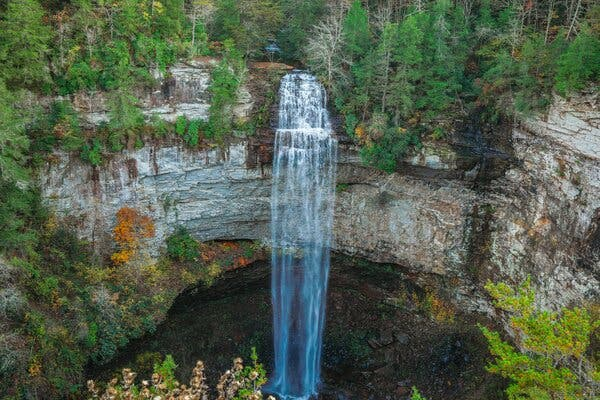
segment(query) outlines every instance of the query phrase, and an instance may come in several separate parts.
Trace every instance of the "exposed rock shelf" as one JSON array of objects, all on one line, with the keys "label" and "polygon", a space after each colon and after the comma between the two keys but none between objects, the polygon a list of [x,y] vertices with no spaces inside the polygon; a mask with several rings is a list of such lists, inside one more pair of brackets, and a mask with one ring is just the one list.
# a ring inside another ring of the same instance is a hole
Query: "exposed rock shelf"
[{"label": "exposed rock shelf", "polygon": [[[356,153],[346,145],[339,155],[338,190],[334,221],[335,249],[339,252],[361,256],[374,261],[402,264],[413,272],[446,276],[457,301],[476,309],[489,309],[480,289],[486,279],[518,281],[530,274],[543,302],[554,306],[596,297],[600,294],[600,115],[595,97],[569,102],[559,101],[551,109],[546,119],[533,119],[516,126],[511,132],[515,162],[502,176],[481,187],[475,188],[465,171],[451,177],[407,173],[387,175],[361,166]],[[268,239],[271,174],[269,163],[257,164],[252,143],[241,141],[224,151],[217,149],[193,151],[174,145],[156,144],[114,155],[105,165],[96,169],[83,163],[74,155],[57,152],[39,176],[44,196],[59,216],[68,217],[81,236],[92,241],[98,250],[107,252],[115,214],[121,206],[131,206],[154,218],[157,234],[152,245],[155,250],[162,246],[167,235],[178,225],[183,225],[199,239]],[[459,164],[451,153],[439,158],[430,149],[425,156],[408,159],[408,163],[430,170],[456,170]],[[175,88],[174,104],[187,104],[190,86],[196,92],[206,88],[189,81],[192,72],[183,72],[170,86]]]}]

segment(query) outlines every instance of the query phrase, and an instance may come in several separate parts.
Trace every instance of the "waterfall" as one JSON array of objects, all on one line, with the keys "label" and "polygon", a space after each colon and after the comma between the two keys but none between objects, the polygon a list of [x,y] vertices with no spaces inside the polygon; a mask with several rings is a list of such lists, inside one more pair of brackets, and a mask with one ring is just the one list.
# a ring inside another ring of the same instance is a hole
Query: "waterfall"
[{"label": "waterfall", "polygon": [[271,390],[284,399],[306,399],[316,394],[320,378],[320,363],[330,256],[337,149],[337,140],[332,137],[330,123],[326,105],[326,92],[314,76],[303,72],[295,71],[283,77],[280,90],[279,125],[276,136],[273,170],[273,182],[271,206],[272,254],[272,295],[274,328],[274,373],[270,381]]}]

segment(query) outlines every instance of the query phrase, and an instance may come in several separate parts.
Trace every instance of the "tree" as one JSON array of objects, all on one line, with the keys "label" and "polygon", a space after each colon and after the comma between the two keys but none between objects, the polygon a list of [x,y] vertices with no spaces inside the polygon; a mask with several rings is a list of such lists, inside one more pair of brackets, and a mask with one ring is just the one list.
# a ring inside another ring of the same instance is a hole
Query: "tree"
[{"label": "tree", "polygon": [[191,22],[191,49],[192,55],[204,54],[207,50],[208,36],[206,32],[206,28],[210,23],[214,15],[216,8],[213,0],[193,0],[189,2],[188,13],[188,17]]},{"label": "tree", "polygon": [[227,40],[224,44],[224,56],[220,63],[211,71],[211,81],[209,89],[211,96],[211,104],[209,110],[209,127],[210,135],[220,143],[226,135],[232,133],[233,127],[233,121],[232,108],[236,104],[238,97],[238,91],[243,81],[245,74],[245,64],[242,57],[233,44],[232,40]]},{"label": "tree", "polygon": [[308,63],[313,71],[321,77],[327,87],[331,89],[334,79],[339,80],[343,75],[343,68],[344,60],[342,50],[344,46],[344,38],[342,24],[342,16],[340,12],[337,13],[333,12],[328,14],[324,21],[319,22],[314,28],[309,38],[304,52]]},{"label": "tree", "polygon": [[578,307],[570,309],[564,308],[558,313],[535,308],[535,294],[528,279],[516,289],[502,283],[496,284],[488,283],[485,288],[493,298],[495,306],[507,314],[513,334],[514,345],[501,339],[500,334],[482,326],[480,327],[489,344],[489,349],[495,361],[488,366],[489,371],[510,379],[511,383],[506,392],[510,400],[595,399],[599,392],[598,381],[600,377],[600,369],[592,364],[587,355],[592,335],[600,326],[600,321],[593,319],[588,311]]},{"label": "tree", "polygon": [[244,0],[240,1],[228,0],[218,0],[214,23],[214,29],[217,38],[223,41],[227,39],[233,39],[238,49],[246,56],[257,56],[261,55],[264,47],[267,43],[269,39],[273,39],[279,30],[283,21],[283,14],[279,3],[272,0]]},{"label": "tree", "polygon": [[109,111],[110,120],[108,125],[110,129],[109,144],[113,151],[119,151],[123,149],[123,144],[122,139],[126,137],[131,141],[135,136],[137,129],[141,127],[144,123],[144,117],[137,105],[138,99],[130,94],[128,90],[124,88],[119,88],[111,93],[108,102],[110,113]]},{"label": "tree", "polygon": [[576,91],[584,89],[588,82],[600,79],[600,39],[592,33],[590,29],[584,26],[582,32],[569,45],[567,49],[558,59],[558,67],[555,82],[555,86],[558,92],[563,95]]},{"label": "tree", "polygon": [[343,22],[343,31],[345,42],[345,50],[350,58],[353,60],[364,57],[371,48],[372,42],[372,37],[369,24],[368,17],[366,10],[363,8],[360,0],[354,0]]},{"label": "tree", "polygon": [[241,16],[241,31],[238,27],[235,37],[237,46],[245,56],[257,56],[262,54],[263,50],[269,39],[274,39],[276,34],[280,29],[283,19],[283,14],[279,1],[269,0],[246,0],[238,3]]},{"label": "tree", "polygon": [[140,214],[137,210],[127,207],[123,207],[117,213],[117,223],[113,231],[113,237],[118,249],[110,258],[115,264],[120,265],[130,262],[136,255],[143,239],[154,237],[155,233],[154,223],[150,217]]},{"label": "tree", "polygon": [[282,0],[282,9],[286,23],[277,35],[277,41],[282,50],[283,58],[290,60],[295,60],[302,59],[304,55],[302,51],[305,46],[310,35],[310,29],[325,11],[325,0]]},{"label": "tree", "polygon": [[45,13],[37,0],[11,0],[8,4],[4,17],[0,23],[0,66],[0,76],[11,89],[20,88],[35,88],[50,81],[49,70],[46,57],[49,51],[49,45],[52,35],[50,28],[43,22]]},{"label": "tree", "polygon": [[25,166],[29,141],[25,133],[25,121],[22,115],[17,114],[15,103],[15,94],[9,92],[1,79],[0,82],[0,180],[11,182],[26,180],[28,175]]},{"label": "tree", "polygon": [[427,57],[428,68],[424,70],[424,93],[416,103],[417,107],[423,109],[427,117],[431,118],[448,108],[457,96],[457,92],[461,89],[459,68],[463,67],[455,59],[455,54],[452,45],[452,27],[449,21],[449,15],[452,9],[452,4],[447,0],[436,0],[429,15],[429,24],[424,36],[426,48],[424,53]]},{"label": "tree", "polygon": [[397,45],[398,33],[398,24],[388,22],[384,26],[379,42],[375,52],[375,66],[374,64],[376,79],[376,93],[381,99],[381,112],[385,112],[387,108],[387,103],[390,87],[394,49]]},{"label": "tree", "polygon": [[390,102],[394,117],[395,124],[398,125],[400,118],[406,118],[410,117],[414,110],[416,101],[415,92],[418,80],[423,76],[423,56],[421,48],[424,36],[423,32],[420,28],[422,22],[425,18],[424,13],[415,13],[406,17],[401,23],[398,29],[397,38],[401,40],[401,45],[397,45],[394,49],[394,60],[397,66],[396,71],[392,79],[390,94]]}]

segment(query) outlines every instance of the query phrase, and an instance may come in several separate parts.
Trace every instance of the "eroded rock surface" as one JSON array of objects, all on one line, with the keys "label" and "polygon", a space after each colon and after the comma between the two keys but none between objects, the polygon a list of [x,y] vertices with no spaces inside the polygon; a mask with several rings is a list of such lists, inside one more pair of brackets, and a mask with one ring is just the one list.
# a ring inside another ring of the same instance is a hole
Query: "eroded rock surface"
[{"label": "eroded rock surface", "polygon": [[75,155],[57,153],[57,162],[49,165],[40,178],[43,193],[52,208],[72,222],[82,237],[93,242],[97,249],[102,252],[109,251],[111,244],[111,230],[114,225],[116,212],[122,207],[131,207],[153,218],[156,228],[156,235],[149,244],[155,252],[164,245],[165,238],[178,226],[184,226],[200,240],[223,239],[262,239],[267,237],[270,205],[270,176],[259,169],[246,169],[246,145],[238,144],[228,148],[227,152],[216,149],[193,152],[178,146],[157,147],[148,146],[136,151],[126,151],[113,157],[102,168],[94,168],[85,164]]},{"label": "eroded rock surface", "polygon": [[600,271],[599,242],[594,240],[600,207],[600,112],[594,98],[581,98],[571,102],[559,101],[550,109],[547,119],[530,120],[513,129],[513,145],[520,165],[507,171],[505,177],[494,182],[484,201],[488,203],[490,220],[489,255],[485,263],[487,277],[519,282],[529,274],[541,295],[544,303],[549,306],[574,302],[584,298],[598,298],[600,290]]},{"label": "eroded rock surface", "polygon": [[[451,176],[404,173],[388,175],[363,167],[351,146],[341,150],[338,165],[338,190],[335,217],[335,249],[340,252],[364,257],[374,261],[399,263],[413,273],[433,274],[445,277],[457,300],[475,309],[490,310],[482,286],[487,279],[518,282],[530,275],[545,305],[555,306],[599,297],[600,221],[600,135],[597,99],[589,96],[575,101],[557,101],[545,119],[533,119],[516,126],[511,133],[515,160],[510,168],[487,185],[474,185],[470,170],[478,171],[478,164],[462,171],[455,155],[446,148],[441,156],[430,148],[406,162],[433,171],[446,170],[459,172]],[[99,251],[109,252],[115,215],[120,207],[129,206],[153,217],[157,230],[152,246],[155,250],[164,245],[164,239],[177,225],[183,225],[200,239],[248,239],[269,240],[271,169],[263,160],[257,164],[250,146],[242,140],[225,151],[214,149],[192,151],[173,144],[149,145],[139,150],[116,154],[102,167],[96,169],[80,161],[76,155],[56,153],[39,178],[47,203],[76,227],[81,236],[93,242]],[[193,111],[187,118],[206,118],[206,66],[195,65],[172,68],[171,72],[175,80],[167,85],[168,91],[143,99],[147,111],[162,113],[163,118],[173,119],[189,106]],[[241,104],[240,113],[247,113],[253,98],[247,94]]]}]

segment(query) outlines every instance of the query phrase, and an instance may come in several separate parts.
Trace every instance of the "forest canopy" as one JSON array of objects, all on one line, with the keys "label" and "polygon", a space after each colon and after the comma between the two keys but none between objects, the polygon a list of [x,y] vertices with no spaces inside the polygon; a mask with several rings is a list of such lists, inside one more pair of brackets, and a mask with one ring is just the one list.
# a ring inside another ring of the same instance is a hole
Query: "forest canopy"
[{"label": "forest canopy", "polygon": [[[8,178],[22,175],[19,169],[32,158],[22,151],[29,142],[31,153],[57,146],[80,151],[83,159],[98,165],[103,150],[118,151],[127,143],[140,142],[136,135],[146,124],[131,93],[133,88],[148,87],[175,62],[200,56],[226,57],[237,74],[221,77],[220,85],[231,94],[215,88],[217,104],[208,126],[199,125],[199,130],[221,142],[234,127],[223,111],[232,101],[243,77],[240,61],[266,58],[265,45],[276,42],[280,60],[315,71],[331,93],[332,105],[343,118],[345,130],[361,147],[364,160],[391,172],[407,150],[425,138],[441,139],[453,129],[454,121],[476,114],[491,122],[542,111],[553,101],[553,95],[566,96],[596,85],[600,75],[600,7],[591,0],[459,0],[411,1],[307,0],[175,0],[149,1],[127,0],[112,1],[4,0],[0,4],[0,89],[0,112],[8,116],[0,131],[2,174]],[[77,115],[70,112],[69,97],[78,91],[92,95],[97,91],[108,92],[112,120],[105,131],[83,139],[77,125]],[[24,94],[59,96],[67,100],[60,115],[46,115],[57,111],[17,106],[28,99]],[[67,135],[39,135],[61,119],[70,119]],[[187,141],[193,145],[198,142],[194,131]],[[231,71],[230,65],[220,71]]]}]

